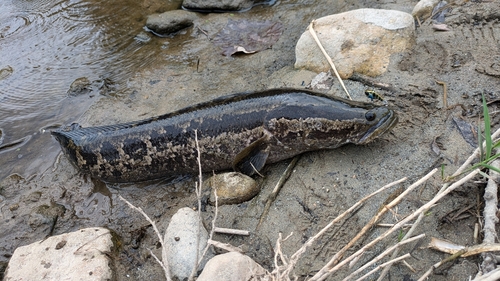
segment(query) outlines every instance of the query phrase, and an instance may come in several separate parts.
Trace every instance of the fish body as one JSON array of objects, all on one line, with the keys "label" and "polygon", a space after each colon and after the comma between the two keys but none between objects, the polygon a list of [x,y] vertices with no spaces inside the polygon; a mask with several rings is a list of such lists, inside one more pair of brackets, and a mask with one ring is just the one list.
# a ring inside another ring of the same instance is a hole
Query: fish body
[{"label": "fish body", "polygon": [[164,177],[198,173],[197,153],[195,138],[196,133],[201,155],[201,165],[204,172],[232,169],[251,175],[257,172],[266,164],[280,161],[308,151],[335,148],[347,143],[365,144],[387,131],[397,123],[396,113],[386,107],[377,107],[371,104],[345,100],[301,89],[273,89],[260,92],[236,94],[179,110],[175,112],[139,121],[115,125],[83,128],[76,126],[67,127],[52,132],[71,162],[83,172],[107,182],[135,182],[155,179]]}]

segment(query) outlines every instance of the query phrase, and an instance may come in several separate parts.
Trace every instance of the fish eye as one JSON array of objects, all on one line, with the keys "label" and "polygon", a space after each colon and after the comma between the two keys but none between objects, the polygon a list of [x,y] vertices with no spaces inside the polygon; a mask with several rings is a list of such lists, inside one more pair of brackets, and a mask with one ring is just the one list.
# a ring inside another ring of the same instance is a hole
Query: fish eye
[{"label": "fish eye", "polygon": [[376,119],[376,114],[374,112],[370,111],[368,111],[367,113],[366,111],[365,117],[367,121],[372,121]]}]

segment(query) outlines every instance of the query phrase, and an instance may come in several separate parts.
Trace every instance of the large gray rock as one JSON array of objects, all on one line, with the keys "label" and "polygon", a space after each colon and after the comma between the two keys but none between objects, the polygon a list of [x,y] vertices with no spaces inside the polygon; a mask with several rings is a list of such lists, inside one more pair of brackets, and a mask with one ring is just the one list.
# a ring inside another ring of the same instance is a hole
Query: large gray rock
[{"label": "large gray rock", "polygon": [[[167,258],[172,275],[177,277],[180,281],[189,277],[195,264],[197,261],[197,257],[201,257],[204,248],[206,247],[208,239],[208,233],[201,222],[197,213],[191,209],[186,207],[178,210],[172,217],[165,234],[164,241],[167,253]],[[198,269],[201,270],[208,259],[213,256],[213,251],[209,251],[203,260]],[[199,244],[196,243],[199,236]]]},{"label": "large gray rock", "polygon": [[217,202],[219,206],[230,204],[238,204],[249,200],[259,193],[260,189],[255,180],[248,176],[237,172],[229,172],[227,173],[217,174],[208,179],[204,182],[205,186],[209,186],[212,190],[210,194],[209,204],[215,205],[215,199],[214,190],[217,190]]},{"label": "large gray rock", "polygon": [[153,14],[148,16],[146,24],[147,28],[157,35],[166,36],[177,32],[193,25],[193,21],[197,18],[196,14],[187,11],[179,10],[172,10],[164,13],[158,14]]},{"label": "large gray rock", "polygon": [[215,280],[220,281],[247,280],[263,280],[261,279],[266,273],[267,271],[249,257],[245,255],[235,252],[229,252],[229,253],[218,255],[209,260],[201,274],[197,279],[197,281],[211,281]]},{"label": "large gray rock", "polygon": [[219,11],[238,11],[247,10],[251,8],[256,2],[263,2],[265,1],[243,0],[184,0],[182,6],[184,8],[189,10],[206,12]]},{"label": "large gray rock", "polygon": [[9,262],[4,280],[6,281],[23,280],[113,280],[113,273],[110,265],[111,261],[106,253],[111,252],[114,247],[112,240],[112,235],[109,230],[102,228],[87,228],[75,232],[62,234],[57,236],[53,236],[41,241],[17,248]]},{"label": "large gray rock", "polygon": [[[413,17],[407,13],[391,10],[367,9],[361,9],[328,16],[316,20],[314,29],[320,41],[328,54],[332,59],[341,77],[345,79],[350,77],[354,72],[375,77],[385,72],[389,63],[392,54],[402,52],[412,47],[415,41]],[[296,68],[303,68],[317,72],[327,72],[331,67],[308,30],[301,35],[296,47]]]}]

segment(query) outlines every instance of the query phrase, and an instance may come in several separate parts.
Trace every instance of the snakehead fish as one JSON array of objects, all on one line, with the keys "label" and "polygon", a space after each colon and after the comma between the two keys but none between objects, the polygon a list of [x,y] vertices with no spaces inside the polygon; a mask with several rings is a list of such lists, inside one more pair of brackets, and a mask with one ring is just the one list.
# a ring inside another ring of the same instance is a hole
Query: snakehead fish
[{"label": "snakehead fish", "polygon": [[251,175],[262,169],[265,164],[277,162],[308,151],[335,148],[348,143],[365,144],[386,132],[396,124],[398,119],[394,111],[384,106],[378,107],[371,104],[346,100],[302,89],[273,89],[259,92],[237,94],[216,99],[160,116],[139,121],[107,126],[81,128],[78,124],[52,131],[69,160],[83,172],[107,182],[134,182],[155,179],[164,177],[198,173],[197,155],[195,137],[195,130],[200,148],[203,172],[207,172],[231,169]]}]

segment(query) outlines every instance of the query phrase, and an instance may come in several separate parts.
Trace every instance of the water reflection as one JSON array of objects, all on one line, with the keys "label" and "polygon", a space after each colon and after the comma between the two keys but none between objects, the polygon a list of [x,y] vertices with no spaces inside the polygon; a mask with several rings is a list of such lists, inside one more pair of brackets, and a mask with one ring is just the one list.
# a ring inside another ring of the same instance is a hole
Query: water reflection
[{"label": "water reflection", "polygon": [[[139,1],[55,0],[1,0],[0,5],[0,123],[3,141],[0,146],[6,146],[10,149],[0,150],[0,180],[11,173],[18,173],[24,176],[40,172],[51,166],[59,149],[44,127],[74,122],[103,92],[103,84],[113,84],[113,88],[105,87],[105,94],[116,95],[126,95],[126,80],[138,70],[148,66],[157,59],[154,53],[159,49],[153,41],[146,44],[133,38],[142,31],[147,14],[154,12],[140,6]],[[71,85],[76,79],[86,77],[91,83],[92,91],[75,97],[66,95]]]}]

